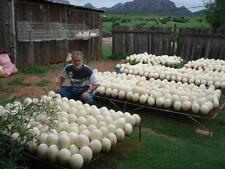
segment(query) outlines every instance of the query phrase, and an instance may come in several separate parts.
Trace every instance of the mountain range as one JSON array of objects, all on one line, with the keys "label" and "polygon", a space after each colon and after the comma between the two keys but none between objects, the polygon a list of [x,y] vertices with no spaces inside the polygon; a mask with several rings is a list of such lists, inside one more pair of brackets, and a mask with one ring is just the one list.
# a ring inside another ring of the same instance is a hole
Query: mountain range
[{"label": "mountain range", "polygon": [[177,7],[174,2],[172,2],[169,0],[134,0],[124,3],[118,3],[113,6],[109,8],[106,7],[98,8],[95,7],[90,3],[85,4],[84,7],[94,9],[99,9],[104,11],[117,12],[153,12],[158,14],[175,15],[189,15],[193,13],[185,7],[184,6],[180,7]]}]

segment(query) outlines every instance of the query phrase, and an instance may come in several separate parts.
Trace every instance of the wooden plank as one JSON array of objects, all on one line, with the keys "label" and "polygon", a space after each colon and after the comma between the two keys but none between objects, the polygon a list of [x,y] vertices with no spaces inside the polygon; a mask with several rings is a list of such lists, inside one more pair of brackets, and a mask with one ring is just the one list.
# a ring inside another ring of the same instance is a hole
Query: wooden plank
[{"label": "wooden plank", "polygon": [[41,42],[35,42],[34,45],[34,56],[35,62],[34,60],[35,65],[41,65]]}]

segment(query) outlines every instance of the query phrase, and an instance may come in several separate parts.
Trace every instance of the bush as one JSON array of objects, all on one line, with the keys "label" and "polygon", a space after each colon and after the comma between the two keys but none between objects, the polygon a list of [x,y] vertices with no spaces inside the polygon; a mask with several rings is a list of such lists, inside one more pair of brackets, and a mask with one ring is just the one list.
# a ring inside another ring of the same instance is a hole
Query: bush
[{"label": "bush", "polygon": [[172,19],[173,22],[184,23],[188,22],[189,20],[184,17],[177,17]]}]

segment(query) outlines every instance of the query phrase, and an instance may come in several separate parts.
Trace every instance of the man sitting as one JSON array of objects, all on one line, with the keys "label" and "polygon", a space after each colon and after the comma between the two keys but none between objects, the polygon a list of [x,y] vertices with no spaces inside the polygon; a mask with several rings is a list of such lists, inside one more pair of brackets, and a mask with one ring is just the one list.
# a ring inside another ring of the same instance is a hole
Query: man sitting
[{"label": "man sitting", "polygon": [[[70,99],[80,100],[85,103],[92,104],[94,95],[95,95],[95,90],[99,87],[100,83],[98,75],[89,67],[88,66],[83,64],[83,53],[79,51],[74,51],[71,56],[71,60],[72,64],[69,64],[65,66],[61,74],[57,83],[56,84],[56,92],[58,92],[62,97],[66,97]],[[69,80],[70,82],[70,86],[62,86],[65,80]]]}]

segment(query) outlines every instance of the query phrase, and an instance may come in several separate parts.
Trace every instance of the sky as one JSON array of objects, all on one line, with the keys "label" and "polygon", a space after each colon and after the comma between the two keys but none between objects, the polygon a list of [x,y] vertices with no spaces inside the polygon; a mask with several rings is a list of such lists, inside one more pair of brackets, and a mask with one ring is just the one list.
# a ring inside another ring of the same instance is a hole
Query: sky
[{"label": "sky", "polygon": [[[110,7],[118,3],[124,3],[129,1],[133,1],[131,0],[69,0],[71,4],[72,4],[76,5],[81,6],[87,3],[90,3],[96,7]],[[205,4],[202,2],[207,0],[170,0],[173,1],[175,3],[177,7],[184,6],[187,8],[191,7],[202,6]],[[201,8],[190,8],[189,10],[193,11],[197,11],[203,9]]]}]

